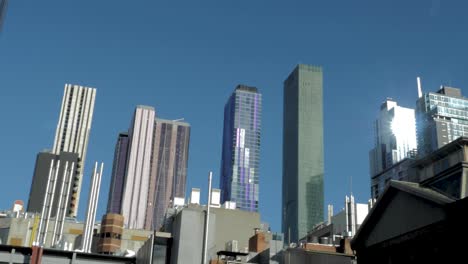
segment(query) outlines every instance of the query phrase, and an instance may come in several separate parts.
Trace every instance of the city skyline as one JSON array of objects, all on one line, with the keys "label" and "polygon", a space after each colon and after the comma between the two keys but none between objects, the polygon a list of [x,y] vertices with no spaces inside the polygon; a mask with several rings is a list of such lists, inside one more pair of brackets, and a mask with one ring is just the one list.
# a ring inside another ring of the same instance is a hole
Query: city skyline
[{"label": "city skyline", "polygon": [[[187,186],[206,189],[206,173],[214,170],[214,187],[218,184],[223,108],[227,96],[239,82],[262,88],[263,100],[260,194],[262,220],[269,222],[273,230],[280,230],[281,194],[282,81],[297,63],[322,65],[325,73],[324,82],[325,204],[342,204],[342,197],[351,190],[360,203],[369,198],[369,176],[368,151],[373,147],[372,121],[381,102],[388,97],[396,98],[402,106],[413,106],[417,98],[415,76],[422,76],[425,90],[435,91],[440,84],[467,89],[468,79],[464,71],[468,60],[465,48],[468,42],[463,33],[468,22],[464,12],[468,6],[464,3],[444,2],[439,4],[402,1],[379,3],[368,1],[357,3],[343,2],[338,10],[332,2],[310,3],[302,0],[293,4],[273,1],[268,3],[246,2],[188,3],[182,8],[174,3],[141,3],[129,5],[120,0],[112,5],[85,0],[71,4],[53,0],[36,2],[9,1],[8,12],[0,39],[0,86],[3,92],[0,98],[0,118],[4,123],[0,136],[5,139],[4,152],[0,153],[5,175],[0,202],[0,208],[8,208],[14,199],[27,199],[29,185],[37,152],[50,144],[51,136],[55,131],[61,90],[64,83],[75,83],[98,88],[99,93],[88,150],[88,161],[101,160],[111,167],[117,133],[126,129],[135,105],[141,104],[158,106],[159,115],[169,119],[184,118],[191,121],[192,129]],[[110,168],[104,174],[98,216],[104,211],[110,178]],[[82,195],[86,196],[89,179],[84,177]],[[85,207],[80,206],[79,218],[83,216]],[[90,167],[86,166],[84,175],[90,175]],[[206,198],[206,192],[201,193],[202,200]]]},{"label": "city skyline", "polygon": [[256,87],[252,87],[244,85],[237,85],[235,89],[228,99],[224,109],[223,132],[220,176],[221,203],[228,201],[236,202],[236,207],[242,210],[257,212],[259,201],[259,178],[261,174],[259,170],[260,154],[262,96]]}]

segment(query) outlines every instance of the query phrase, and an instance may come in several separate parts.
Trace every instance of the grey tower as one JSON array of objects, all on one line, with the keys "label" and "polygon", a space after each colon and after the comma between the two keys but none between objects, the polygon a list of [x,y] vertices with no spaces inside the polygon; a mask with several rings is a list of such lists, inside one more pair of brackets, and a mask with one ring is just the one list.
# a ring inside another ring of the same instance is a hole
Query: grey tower
[{"label": "grey tower", "polygon": [[283,128],[283,181],[282,218],[282,228],[286,241],[294,242],[303,237],[312,229],[314,225],[322,221],[324,217],[323,209],[324,205],[323,186],[324,165],[323,152],[323,84],[322,67],[299,64],[284,82],[284,105]]},{"label": "grey tower", "polygon": [[7,7],[8,3],[8,0],[0,0],[0,33],[2,30],[2,28],[6,14]]},{"label": "grey tower", "polygon": [[[46,188],[49,177],[54,171],[58,169],[57,173],[56,186],[51,205],[51,216],[55,217],[59,209],[59,200],[61,195],[59,190],[63,189],[62,187],[64,180],[65,163],[67,162],[71,165],[67,166],[68,170],[72,168],[71,164],[77,164],[78,156],[76,153],[65,152],[61,152],[60,155],[56,155],[48,151],[42,151],[37,156],[33,178],[31,186],[27,208],[27,212],[41,213],[43,211],[45,198],[48,193]],[[68,196],[67,202],[62,205],[68,213],[72,208],[72,198]],[[70,173],[76,176],[76,170],[73,169]],[[65,189],[63,193],[65,195],[70,188],[63,188]],[[51,162],[54,161],[54,165],[51,171]],[[51,175],[52,178],[55,175]]]},{"label": "grey tower", "polygon": [[123,190],[125,186],[125,178],[127,165],[128,149],[129,144],[128,133],[120,133],[117,140],[114,157],[112,173],[111,182],[108,199],[107,209],[107,213],[121,214],[122,199],[123,195]]}]

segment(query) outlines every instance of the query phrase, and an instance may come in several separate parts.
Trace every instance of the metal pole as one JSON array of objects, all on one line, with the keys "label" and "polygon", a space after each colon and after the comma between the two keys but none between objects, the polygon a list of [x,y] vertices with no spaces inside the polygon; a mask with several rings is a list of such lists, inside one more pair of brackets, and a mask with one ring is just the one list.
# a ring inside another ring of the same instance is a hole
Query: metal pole
[{"label": "metal pole", "polygon": [[205,227],[204,234],[203,249],[202,260],[202,264],[206,264],[207,258],[207,251],[208,237],[209,231],[208,233],[209,223],[209,218],[211,199],[212,177],[212,173],[210,170],[209,175],[208,195],[208,199],[206,213]]},{"label": "metal pole", "polygon": [[50,185],[51,178],[54,165],[54,159],[52,159],[51,162],[49,170],[48,179],[46,186],[46,190],[43,202],[40,219],[39,223],[38,234],[36,238],[35,244],[39,246],[39,244],[41,240],[42,229],[43,227],[45,215],[45,210],[47,201],[49,185]]},{"label": "metal pole", "polygon": [[67,213],[66,211],[69,205],[68,202],[69,197],[71,190],[72,180],[75,174],[74,172],[75,170],[75,164],[76,163],[72,162],[71,167],[69,171],[69,175],[67,188],[65,200],[65,206],[63,214],[61,218],[61,222],[59,226],[58,241],[60,241],[62,237],[64,224],[65,218]]},{"label": "metal pole", "polygon": [[90,223],[90,228],[88,236],[87,252],[90,253],[91,251],[94,227],[95,222],[96,212],[98,201],[100,189],[101,179],[103,171],[103,163],[101,163],[100,168],[100,173],[96,175],[95,180],[96,181],[94,195],[93,199],[91,216]]},{"label": "metal pole", "polygon": [[62,184],[60,190],[57,211],[55,218],[54,228],[53,229],[51,247],[55,246],[56,242],[58,242],[56,238],[57,234],[57,230],[59,223],[59,219],[61,219],[61,214],[63,214],[62,209],[62,201],[63,199],[65,186],[67,178],[68,161],[65,161],[65,166],[62,177]]},{"label": "metal pole", "polygon": [[45,222],[44,231],[44,235],[42,245],[45,245],[48,229],[49,221],[50,223],[51,212],[54,200],[56,185],[58,175],[60,167],[60,160],[57,161],[57,162],[53,185],[51,194],[50,195],[50,202],[46,220]]},{"label": "metal pole", "polygon": [[95,164],[92,177],[89,195],[87,211],[86,212],[86,217],[83,235],[82,251],[86,252],[88,241],[89,233],[89,229],[91,210],[91,206],[92,200],[94,195],[93,194],[96,186],[95,185],[95,179],[97,172],[97,168],[98,164],[96,161]]}]

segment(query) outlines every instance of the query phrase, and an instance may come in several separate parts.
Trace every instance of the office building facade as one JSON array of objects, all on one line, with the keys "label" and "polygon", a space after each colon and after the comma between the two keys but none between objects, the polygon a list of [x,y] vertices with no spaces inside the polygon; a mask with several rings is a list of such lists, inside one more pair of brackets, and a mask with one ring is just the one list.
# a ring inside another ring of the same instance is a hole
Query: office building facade
[{"label": "office building facade", "polygon": [[118,137],[115,149],[111,181],[108,198],[107,213],[116,214],[120,214],[121,210],[123,191],[125,184],[125,180],[127,164],[128,150],[129,142],[128,133],[120,133]]},{"label": "office building facade", "polygon": [[282,228],[286,242],[297,242],[299,238],[304,237],[315,225],[323,221],[324,216],[323,209],[324,205],[323,182],[324,169],[323,148],[323,76],[321,67],[299,64],[284,82],[283,150],[283,167]]},{"label": "office building facade", "polygon": [[[391,99],[387,99],[382,103],[378,117],[374,123],[374,147],[369,153],[369,157],[371,184],[371,193],[373,198],[377,198],[390,180],[402,180],[406,178],[406,169],[402,170],[399,168],[406,168],[411,159],[415,158],[417,153],[416,127],[415,114],[414,109],[398,106],[397,102]],[[403,166],[395,166],[397,163]],[[408,161],[401,162],[406,159]]]},{"label": "office building facade", "polygon": [[224,123],[222,152],[221,171],[220,176],[221,202],[231,201],[236,202],[237,208],[254,212],[258,212],[259,190],[259,169],[261,122],[262,97],[256,88],[243,85],[238,85],[226,103],[224,111]]},{"label": "office building facade", "polygon": [[468,99],[463,97],[460,89],[446,86],[441,86],[437,92],[430,92],[423,95],[417,100],[416,116],[417,122],[418,155],[422,156],[427,155],[436,150],[462,136],[468,136]]},{"label": "office building facade", "polygon": [[182,120],[167,120],[156,118],[154,107],[146,106],[137,106],[128,134],[120,133],[117,141],[114,158],[113,169],[107,208],[108,213],[120,214],[124,215],[124,224],[126,228],[136,229],[157,230],[162,226],[165,214],[167,209],[175,197],[185,197],[190,135],[190,125]]},{"label": "office building facade", "polygon": [[146,210],[148,199],[148,188],[150,180],[151,156],[152,152],[153,134],[155,115],[155,111],[153,107],[145,106],[137,106],[133,118],[129,131],[129,146],[127,162],[125,185],[123,189],[122,206],[121,210],[124,217],[124,223],[127,228],[136,229],[143,229],[145,224]]},{"label": "office building facade", "polygon": [[62,152],[72,152],[78,154],[77,176],[73,179],[74,183],[71,193],[73,208],[68,216],[76,217],[78,208],[82,181],[87,149],[91,127],[96,93],[96,89],[92,88],[69,84],[65,84],[64,93],[59,120],[54,141],[53,153],[58,155]]},{"label": "office building facade", "polygon": [[387,99],[381,106],[379,116],[374,123],[375,146],[370,152],[370,171],[372,176],[377,174],[405,158],[415,156],[417,147],[416,136],[416,126],[414,110],[409,108],[402,107],[397,105],[397,102],[390,99]]},{"label": "office building facade", "polygon": [[157,118],[155,122],[151,166],[151,172],[146,213],[145,229],[151,229],[158,230],[163,224],[165,214],[168,207],[175,197],[185,197],[185,196],[190,134],[190,124],[179,121],[166,120]]}]

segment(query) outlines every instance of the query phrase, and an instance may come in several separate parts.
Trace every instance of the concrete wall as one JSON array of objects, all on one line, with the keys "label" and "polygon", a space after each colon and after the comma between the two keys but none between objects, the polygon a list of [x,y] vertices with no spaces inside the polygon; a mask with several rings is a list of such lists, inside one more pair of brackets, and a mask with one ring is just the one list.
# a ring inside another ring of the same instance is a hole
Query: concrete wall
[{"label": "concrete wall", "polygon": [[[244,211],[219,208],[211,208],[208,241],[208,254],[209,258],[215,258],[218,251],[225,250],[226,243],[232,240],[237,240],[239,252],[248,249],[248,242],[250,237],[254,235],[254,228],[260,228],[260,217],[258,213]],[[171,263],[177,264],[200,263],[202,258],[203,244],[203,237],[205,217],[204,207],[200,206],[191,205],[183,209],[179,214],[174,217],[172,236],[173,234],[173,244],[171,258]]]},{"label": "concrete wall", "polygon": [[[7,245],[30,247],[31,238],[33,230],[34,218],[0,218],[0,239],[2,240],[2,244]],[[153,231],[141,230],[134,230],[124,229],[122,236],[121,250],[124,251],[127,249],[137,252],[142,245],[147,241],[152,232]],[[78,222],[66,221],[64,225],[63,236],[63,242],[71,243],[73,249],[77,249],[81,247],[81,240],[83,232],[84,224]],[[51,248],[52,231],[56,221],[50,221],[47,234],[47,238],[44,247]],[[95,227],[93,241],[92,252],[97,252],[97,244],[99,237],[99,227]]]},{"label": "concrete wall", "polygon": [[353,256],[343,254],[307,251],[303,249],[297,248],[291,248],[283,252],[284,260],[283,264],[345,264],[355,264],[355,257]]}]

